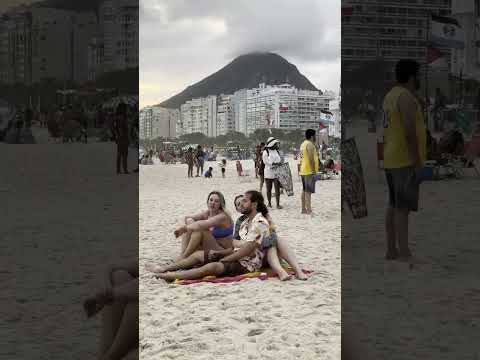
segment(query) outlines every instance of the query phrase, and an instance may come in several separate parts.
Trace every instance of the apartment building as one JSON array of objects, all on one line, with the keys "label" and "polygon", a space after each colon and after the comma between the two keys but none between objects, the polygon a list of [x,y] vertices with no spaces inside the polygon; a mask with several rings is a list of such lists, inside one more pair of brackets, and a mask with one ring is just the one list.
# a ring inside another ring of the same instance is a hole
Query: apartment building
[{"label": "apartment building", "polygon": [[139,133],[140,139],[154,139],[159,137],[172,139],[177,136],[176,128],[180,117],[180,111],[177,109],[169,109],[156,106],[152,106],[141,109],[139,115]]}]

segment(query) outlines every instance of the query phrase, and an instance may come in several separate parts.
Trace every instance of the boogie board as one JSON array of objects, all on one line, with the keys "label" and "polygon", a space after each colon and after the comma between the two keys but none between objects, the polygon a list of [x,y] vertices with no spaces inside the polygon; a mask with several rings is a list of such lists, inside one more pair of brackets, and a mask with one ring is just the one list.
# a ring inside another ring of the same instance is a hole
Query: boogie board
[{"label": "boogie board", "polygon": [[272,171],[274,175],[278,178],[281,185],[285,190],[288,196],[292,196],[294,195],[293,188],[293,184],[291,172],[290,168],[289,163],[282,163],[281,165],[273,166],[272,167]]},{"label": "boogie board", "polygon": [[366,193],[362,167],[356,144],[354,139],[350,138],[341,142],[342,166],[342,202],[346,201],[352,213],[354,219],[364,218],[368,215],[366,199]]}]

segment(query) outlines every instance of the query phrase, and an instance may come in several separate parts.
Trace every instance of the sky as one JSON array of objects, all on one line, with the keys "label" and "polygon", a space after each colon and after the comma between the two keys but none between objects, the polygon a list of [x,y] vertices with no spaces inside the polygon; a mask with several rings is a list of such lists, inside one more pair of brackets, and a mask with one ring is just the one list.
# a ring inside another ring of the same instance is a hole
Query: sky
[{"label": "sky", "polygon": [[341,68],[340,64],[341,48],[340,0],[201,0],[140,0],[139,64],[140,70],[139,79],[140,107],[157,104],[184,90],[188,86],[197,82],[217,71],[240,55],[256,51],[277,53],[289,61],[319,89],[339,92]]}]

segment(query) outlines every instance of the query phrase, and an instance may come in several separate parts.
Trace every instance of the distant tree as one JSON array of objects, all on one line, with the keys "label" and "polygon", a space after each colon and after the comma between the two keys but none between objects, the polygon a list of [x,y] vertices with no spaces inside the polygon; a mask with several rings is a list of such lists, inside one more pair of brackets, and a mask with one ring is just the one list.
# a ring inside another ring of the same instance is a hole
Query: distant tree
[{"label": "distant tree", "polygon": [[197,133],[185,134],[179,137],[179,140],[193,144],[209,144],[211,141],[207,136],[202,133],[196,132]]}]

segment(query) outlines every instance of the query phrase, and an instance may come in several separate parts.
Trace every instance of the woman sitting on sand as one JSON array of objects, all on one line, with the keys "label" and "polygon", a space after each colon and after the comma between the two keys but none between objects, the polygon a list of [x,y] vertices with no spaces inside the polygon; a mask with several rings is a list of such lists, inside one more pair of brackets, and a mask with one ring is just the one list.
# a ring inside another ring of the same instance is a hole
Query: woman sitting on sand
[{"label": "woman sitting on sand", "polygon": [[185,225],[178,228],[174,233],[176,237],[182,236],[181,253],[178,261],[189,256],[197,250],[206,250],[208,249],[221,251],[232,248],[233,221],[231,217],[225,210],[226,206],[224,197],[222,193],[217,191],[212,191],[207,198],[207,210],[197,214],[185,217]]},{"label": "woman sitting on sand", "polygon": [[106,289],[99,291],[94,295],[86,300],[83,305],[88,318],[92,317],[102,311],[102,321],[100,339],[100,354],[99,359],[114,359],[131,360],[139,358],[138,347],[139,315],[138,317],[139,305],[139,300],[138,261],[136,260],[130,263],[116,266],[110,266],[107,272],[107,280]]}]

